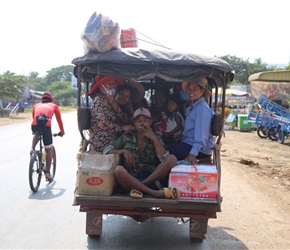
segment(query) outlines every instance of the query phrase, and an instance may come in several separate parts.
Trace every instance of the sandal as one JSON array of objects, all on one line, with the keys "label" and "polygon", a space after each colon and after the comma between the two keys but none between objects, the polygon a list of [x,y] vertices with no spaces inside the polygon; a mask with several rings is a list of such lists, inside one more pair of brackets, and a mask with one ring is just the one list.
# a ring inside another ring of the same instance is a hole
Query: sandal
[{"label": "sandal", "polygon": [[164,190],[165,198],[170,199],[178,199],[180,196],[180,192],[177,188],[173,187],[169,187],[171,188],[165,188],[161,189]]},{"label": "sandal", "polygon": [[138,199],[143,198],[143,193],[136,189],[132,188],[130,192],[130,197],[135,198],[140,198]]}]

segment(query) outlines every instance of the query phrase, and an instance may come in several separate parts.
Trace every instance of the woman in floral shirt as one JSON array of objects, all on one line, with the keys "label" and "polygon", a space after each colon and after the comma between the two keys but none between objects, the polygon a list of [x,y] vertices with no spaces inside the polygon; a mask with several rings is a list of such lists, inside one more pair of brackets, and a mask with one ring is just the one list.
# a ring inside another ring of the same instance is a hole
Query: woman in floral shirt
[{"label": "woman in floral shirt", "polygon": [[93,87],[89,93],[89,95],[95,95],[93,103],[91,107],[91,117],[90,140],[89,138],[90,146],[90,150],[94,150],[98,152],[102,152],[105,147],[115,142],[116,138],[124,132],[127,132],[134,127],[130,125],[122,125],[121,122],[124,116],[123,112],[120,108],[114,97],[115,91],[117,86],[121,84],[125,80],[121,79],[99,75],[96,79],[96,83]]}]

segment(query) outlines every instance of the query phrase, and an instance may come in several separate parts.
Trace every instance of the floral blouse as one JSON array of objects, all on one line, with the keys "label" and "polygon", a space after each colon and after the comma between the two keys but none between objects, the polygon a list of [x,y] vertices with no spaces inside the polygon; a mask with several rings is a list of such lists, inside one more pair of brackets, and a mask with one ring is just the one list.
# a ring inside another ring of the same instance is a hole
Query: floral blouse
[{"label": "floral blouse", "polygon": [[95,98],[91,107],[91,120],[90,137],[89,142],[90,140],[90,150],[95,150],[98,152],[102,152],[105,147],[115,142],[118,136],[122,135],[122,122],[124,119],[124,115],[127,115],[122,111],[117,113],[112,107],[107,100],[105,96],[101,93],[97,93]]}]

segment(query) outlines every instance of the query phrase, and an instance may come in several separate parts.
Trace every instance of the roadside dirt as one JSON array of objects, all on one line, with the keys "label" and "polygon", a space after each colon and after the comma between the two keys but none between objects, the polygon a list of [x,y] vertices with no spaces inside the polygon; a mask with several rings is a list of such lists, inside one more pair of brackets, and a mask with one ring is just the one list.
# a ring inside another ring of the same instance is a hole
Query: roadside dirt
[{"label": "roadside dirt", "polygon": [[264,188],[266,189],[270,187],[274,188],[279,186],[283,187],[289,194],[290,188],[290,138],[286,138],[284,144],[280,144],[279,142],[260,138],[255,131],[249,132],[242,132],[235,130],[225,131],[225,136],[222,140],[221,158],[223,162],[227,162],[232,164],[233,168],[240,168],[255,179],[263,180],[267,180],[267,184]]},{"label": "roadside dirt", "polygon": [[10,117],[0,117],[0,126],[9,125],[9,124],[13,124],[25,121],[32,120],[32,118],[31,113],[17,113],[19,114],[15,114],[8,116]]},{"label": "roadside dirt", "polygon": [[222,137],[221,160],[222,169],[221,180],[221,193],[223,197],[222,208],[222,212],[218,214],[217,220],[209,220],[208,238],[220,243],[218,247],[212,245],[213,249],[290,249],[290,194],[290,155],[289,151],[290,143],[290,138],[287,138],[283,144],[269,139],[263,139],[258,136],[256,131],[248,132],[242,132],[235,130],[226,130],[224,139]]}]

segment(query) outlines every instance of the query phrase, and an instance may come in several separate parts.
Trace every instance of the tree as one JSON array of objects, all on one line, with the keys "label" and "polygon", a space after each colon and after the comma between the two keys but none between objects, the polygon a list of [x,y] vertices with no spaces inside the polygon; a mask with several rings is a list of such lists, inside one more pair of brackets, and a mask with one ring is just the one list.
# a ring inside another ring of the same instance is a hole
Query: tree
[{"label": "tree", "polygon": [[42,83],[44,90],[48,89],[48,86],[54,82],[58,81],[60,82],[67,81],[71,81],[72,73],[73,75],[73,70],[74,66],[72,65],[65,65],[67,66],[62,66],[55,68],[50,69],[52,70],[47,71],[47,75],[44,78]]},{"label": "tree", "polygon": [[42,77],[38,77],[39,73],[37,72],[30,72],[29,76],[27,77],[28,81],[28,85],[29,89],[31,89],[41,91],[45,91],[46,89],[46,87],[45,89],[43,83],[43,79]]},{"label": "tree", "polygon": [[233,83],[239,83],[244,85],[248,85],[249,83],[248,79],[250,75],[260,72],[265,71],[269,71],[266,64],[262,62],[262,58],[258,58],[254,60],[254,63],[250,63],[248,58],[245,60],[241,58],[236,57],[236,56],[227,55],[225,56],[221,56],[220,58],[228,62],[234,70],[235,76]]},{"label": "tree", "polygon": [[2,75],[0,75],[0,99],[7,98],[19,101],[20,98],[25,89],[25,87],[27,83],[27,79],[25,76],[21,75],[16,75],[15,73],[11,73],[9,70]]},{"label": "tree", "polygon": [[73,90],[71,87],[71,82],[65,81],[55,81],[49,86],[48,86],[47,90],[51,92],[55,99],[60,103],[65,103],[69,102],[70,99],[76,99],[76,90]]},{"label": "tree", "polygon": [[287,70],[290,70],[290,60],[288,66],[287,66],[283,69]]}]

